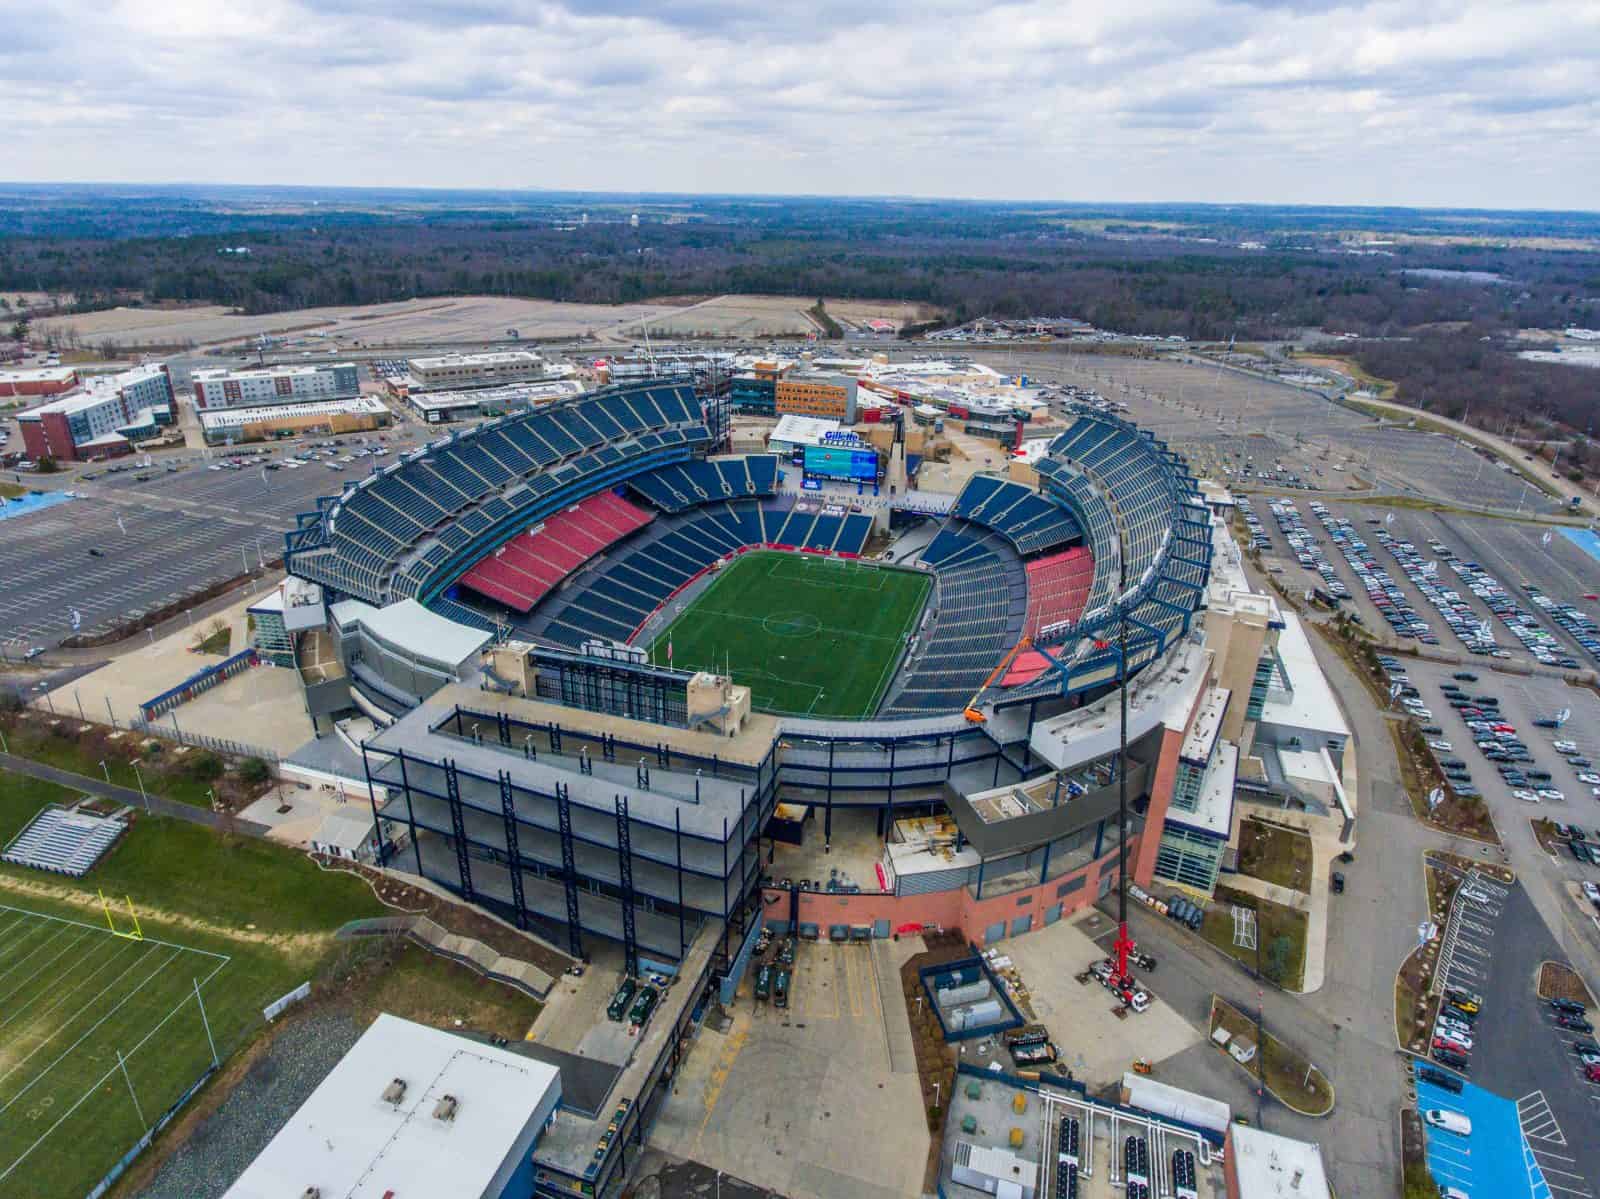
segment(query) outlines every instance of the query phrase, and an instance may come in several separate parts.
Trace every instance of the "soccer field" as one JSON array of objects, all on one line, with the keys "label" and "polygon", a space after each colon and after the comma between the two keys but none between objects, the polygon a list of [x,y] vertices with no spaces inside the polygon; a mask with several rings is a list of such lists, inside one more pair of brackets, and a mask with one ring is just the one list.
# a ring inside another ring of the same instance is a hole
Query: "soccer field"
[{"label": "soccer field", "polygon": [[907,638],[920,618],[932,579],[918,572],[809,555],[757,552],[737,557],[652,643],[652,659],[665,664],[670,641],[673,667],[722,670],[728,664],[735,682],[751,687],[753,707],[770,712],[849,718],[869,717],[882,697]]},{"label": "soccer field", "polygon": [[[227,956],[157,940],[115,935],[110,928],[0,904],[0,1196],[82,1196],[212,1063],[211,1051],[196,996],[197,987],[210,1006],[217,976],[231,961]],[[131,916],[112,908],[122,930],[132,929]]]}]

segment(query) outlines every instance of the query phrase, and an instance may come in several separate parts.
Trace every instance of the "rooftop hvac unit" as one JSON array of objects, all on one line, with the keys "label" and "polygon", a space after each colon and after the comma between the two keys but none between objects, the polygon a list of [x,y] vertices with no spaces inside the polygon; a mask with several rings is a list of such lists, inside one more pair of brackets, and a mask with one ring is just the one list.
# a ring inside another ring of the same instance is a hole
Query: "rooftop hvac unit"
[{"label": "rooftop hvac unit", "polygon": [[445,1094],[435,1105],[432,1112],[433,1117],[442,1122],[451,1122],[455,1118],[458,1107],[458,1100],[453,1095]]},{"label": "rooftop hvac unit", "polygon": [[408,1083],[403,1079],[395,1077],[386,1087],[382,1093],[382,1100],[392,1105],[397,1106],[403,1101]]}]

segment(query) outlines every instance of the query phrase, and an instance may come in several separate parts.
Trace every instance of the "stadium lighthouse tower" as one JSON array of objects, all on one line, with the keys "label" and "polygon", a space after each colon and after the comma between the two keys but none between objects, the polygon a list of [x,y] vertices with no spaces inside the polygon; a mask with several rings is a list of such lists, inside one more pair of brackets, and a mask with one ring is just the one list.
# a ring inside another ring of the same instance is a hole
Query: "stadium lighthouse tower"
[{"label": "stadium lighthouse tower", "polygon": [[890,447],[886,465],[884,483],[891,503],[876,510],[874,514],[874,532],[888,533],[893,501],[905,494],[908,488],[908,476],[903,422],[897,422],[894,439]]}]

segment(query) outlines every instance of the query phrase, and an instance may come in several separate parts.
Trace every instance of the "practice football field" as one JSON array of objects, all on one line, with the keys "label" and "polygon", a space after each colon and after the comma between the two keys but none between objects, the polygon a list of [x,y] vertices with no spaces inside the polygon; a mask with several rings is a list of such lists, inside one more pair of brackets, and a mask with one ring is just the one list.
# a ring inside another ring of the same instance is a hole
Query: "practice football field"
[{"label": "practice football field", "polygon": [[735,682],[751,687],[753,707],[770,712],[855,719],[871,715],[882,697],[907,640],[921,616],[932,579],[918,572],[803,554],[756,552],[737,557],[651,644],[652,660],[665,665],[670,642],[674,668],[730,670]]}]

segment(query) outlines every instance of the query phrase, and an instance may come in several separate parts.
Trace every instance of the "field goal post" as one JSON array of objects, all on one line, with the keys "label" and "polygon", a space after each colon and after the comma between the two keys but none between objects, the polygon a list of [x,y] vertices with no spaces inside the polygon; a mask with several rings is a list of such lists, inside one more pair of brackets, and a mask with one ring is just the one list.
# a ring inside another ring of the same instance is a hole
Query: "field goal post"
[{"label": "field goal post", "polygon": [[124,900],[130,923],[130,929],[119,929],[113,914],[113,903],[104,895],[103,891],[97,891],[103,912],[107,920],[109,931],[115,936],[136,941],[144,941],[142,929],[130,896],[125,895]]}]

